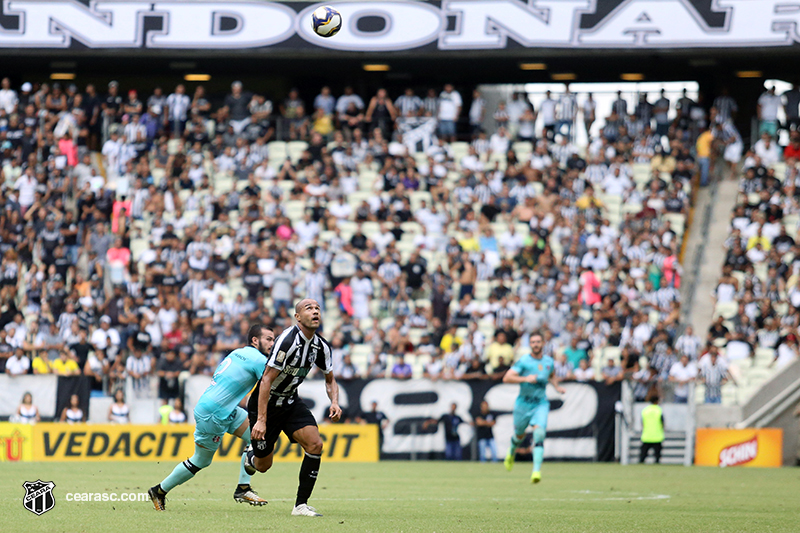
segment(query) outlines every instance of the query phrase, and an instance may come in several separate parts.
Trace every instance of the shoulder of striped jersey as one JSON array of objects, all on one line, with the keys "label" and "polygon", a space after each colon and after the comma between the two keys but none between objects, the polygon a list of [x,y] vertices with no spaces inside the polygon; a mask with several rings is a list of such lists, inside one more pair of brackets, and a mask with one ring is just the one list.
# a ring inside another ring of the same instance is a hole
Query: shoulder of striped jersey
[{"label": "shoulder of striped jersey", "polygon": [[316,335],[318,339],[319,339],[321,343],[329,349],[331,348],[330,342],[321,335],[317,334]]}]

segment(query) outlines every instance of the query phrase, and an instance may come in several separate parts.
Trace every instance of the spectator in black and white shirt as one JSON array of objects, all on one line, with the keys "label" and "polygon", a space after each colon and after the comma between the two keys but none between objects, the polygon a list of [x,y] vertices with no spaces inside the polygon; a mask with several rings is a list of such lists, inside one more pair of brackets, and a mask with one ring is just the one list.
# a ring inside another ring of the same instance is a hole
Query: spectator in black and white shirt
[{"label": "spectator in black and white shirt", "polygon": [[734,119],[738,110],[738,106],[733,98],[729,96],[729,92],[727,87],[723,87],[719,96],[713,101],[713,107],[716,112],[715,121],[717,124],[728,122]]},{"label": "spectator in black and white shirt", "polygon": [[397,108],[401,118],[408,118],[417,117],[421,112],[424,106],[421,98],[413,93],[415,91],[411,88],[406,88],[403,95],[399,96],[395,101],[395,107]]},{"label": "spectator in black and white shirt", "polygon": [[162,111],[165,118],[165,126],[168,126],[174,136],[179,136],[183,133],[187,119],[187,114],[191,104],[189,96],[185,94],[185,87],[182,83],[175,87],[175,92],[169,95],[166,100],[166,109]]},{"label": "spectator in black and white shirt", "polygon": [[556,132],[566,137],[571,141],[572,139],[574,122],[576,118],[578,109],[576,96],[571,92],[569,84],[565,84],[565,92],[559,96],[557,118],[558,118]]},{"label": "spectator in black and white shirt", "polygon": [[676,339],[674,346],[676,350],[679,354],[688,356],[693,361],[697,360],[701,344],[701,340],[698,336],[694,335],[693,328],[692,326],[687,326],[683,334]]}]

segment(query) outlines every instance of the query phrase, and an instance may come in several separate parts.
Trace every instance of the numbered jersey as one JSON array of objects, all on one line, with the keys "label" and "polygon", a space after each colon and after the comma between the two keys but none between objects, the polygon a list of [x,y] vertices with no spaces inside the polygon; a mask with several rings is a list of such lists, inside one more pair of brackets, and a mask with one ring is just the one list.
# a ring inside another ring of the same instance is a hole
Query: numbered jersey
[{"label": "numbered jersey", "polygon": [[267,360],[263,354],[253,347],[249,346],[235,350],[220,362],[213,376],[211,384],[201,396],[195,409],[198,414],[203,415],[213,414],[223,418],[228,416],[253,387],[262,377]]},{"label": "numbered jersey", "polygon": [[528,353],[517,361],[512,367],[520,376],[525,377],[533,375],[537,376],[537,383],[524,383],[520,384],[520,397],[532,402],[540,402],[546,400],[546,386],[554,368],[554,360],[548,356],[544,356],[540,359],[537,359]]},{"label": "numbered jersey", "polygon": [[[307,339],[296,325],[283,332],[276,340],[266,366],[279,370],[279,374],[273,381],[270,393],[270,402],[281,406],[286,400],[291,400],[298,388],[315,364],[326,374],[332,372],[332,353],[329,343],[319,335],[313,335],[311,339]],[[257,399],[260,386],[260,381],[252,395],[249,404],[249,410],[257,413]]]}]

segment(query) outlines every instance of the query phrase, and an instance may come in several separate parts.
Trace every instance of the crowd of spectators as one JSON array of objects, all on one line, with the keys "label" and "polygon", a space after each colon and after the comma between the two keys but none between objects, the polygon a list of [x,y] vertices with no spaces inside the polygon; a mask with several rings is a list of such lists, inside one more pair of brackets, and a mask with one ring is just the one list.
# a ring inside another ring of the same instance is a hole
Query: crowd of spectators
[{"label": "crowd of spectators", "polygon": [[[369,98],[348,88],[336,98],[326,86],[313,99],[294,90],[278,105],[234,82],[219,106],[201,87],[126,93],[113,80],[102,95],[95,88],[24,83],[17,91],[4,79],[0,93],[0,142],[2,146],[0,307],[0,370],[9,374],[90,375],[94,389],[111,394],[127,378],[138,395],[156,394],[167,402],[180,396],[183,376],[212,373],[221,356],[244,343],[248,324],[259,320],[283,329],[292,323],[292,302],[301,297],[316,298],[324,308],[324,332],[334,347],[335,371],[340,379],[425,376],[434,379],[497,379],[526,347],[530,332],[541,331],[561,378],[617,380],[632,376],[640,390],[668,381],[683,354],[695,361],[703,344],[680,323],[681,248],[683,225],[690,208],[692,179],[706,167],[694,154],[699,135],[714,129],[723,110],[684,98],[673,104],[662,95],[653,105],[644,94],[632,108],[621,93],[588,147],[575,146],[571,134],[580,117],[588,129],[599,112],[590,99],[580,104],[569,90],[535,109],[522,93],[493,112],[494,127],[486,128],[486,104],[477,90],[465,115],[471,123],[469,142],[458,141],[463,99],[451,84],[420,97],[410,88],[393,100],[382,88]],[[744,206],[746,217],[771,216],[775,193],[765,178],[758,192],[763,204]],[[537,114],[544,118],[544,130],[534,132]]]},{"label": "crowd of spectators", "polygon": [[[790,123],[790,142],[782,151],[777,147],[775,136],[778,125],[770,123],[762,124],[762,137],[745,155],[739,183],[739,195],[731,217],[729,237],[725,241],[725,259],[720,278],[714,290],[715,320],[707,334],[707,342],[725,350],[719,357],[721,370],[716,373],[727,379],[731,377],[728,367],[735,361],[767,369],[785,366],[799,357],[798,328],[800,320],[800,249],[794,237],[797,233],[800,210],[796,189],[799,183],[798,158],[800,154],[800,136],[795,123]],[[764,372],[754,372],[755,380],[762,380]],[[764,94],[769,98],[774,97],[774,89]]]}]

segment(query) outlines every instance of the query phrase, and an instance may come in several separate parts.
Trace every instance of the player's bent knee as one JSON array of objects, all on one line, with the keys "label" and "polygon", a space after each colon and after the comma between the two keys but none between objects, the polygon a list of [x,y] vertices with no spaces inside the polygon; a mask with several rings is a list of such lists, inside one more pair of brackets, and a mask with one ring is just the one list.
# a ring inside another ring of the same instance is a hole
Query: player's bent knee
[{"label": "player's bent knee", "polygon": [[309,454],[316,455],[321,455],[323,450],[323,443],[321,439],[316,440],[311,442],[307,444],[304,448],[305,452]]},{"label": "player's bent knee", "polygon": [[191,457],[187,459],[183,462],[184,466],[194,475],[202,469],[207,467],[211,464],[213,456],[208,456],[205,454],[197,454],[197,453]]},{"label": "player's bent knee", "polygon": [[270,469],[273,463],[273,456],[271,455],[264,458],[260,458],[256,457],[253,462],[253,466],[261,473],[263,473]]}]

